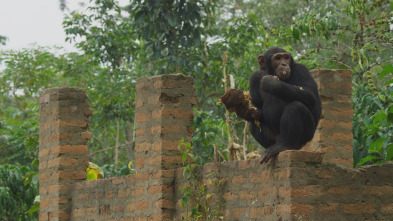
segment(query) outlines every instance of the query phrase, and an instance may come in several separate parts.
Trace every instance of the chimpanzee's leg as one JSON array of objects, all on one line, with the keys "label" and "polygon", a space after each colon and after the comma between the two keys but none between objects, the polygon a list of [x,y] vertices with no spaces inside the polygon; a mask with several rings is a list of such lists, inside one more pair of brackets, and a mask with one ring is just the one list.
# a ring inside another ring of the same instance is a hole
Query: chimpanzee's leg
[{"label": "chimpanzee's leg", "polygon": [[285,150],[294,149],[299,149],[309,141],[313,138],[316,127],[314,120],[311,113],[305,105],[300,102],[296,101],[288,104],[285,108],[282,114],[280,122],[280,134],[279,134],[275,144],[266,149],[264,156],[261,156],[260,163],[268,162],[271,158],[275,157],[278,153]]},{"label": "chimpanzee's leg", "polygon": [[316,127],[317,126],[315,122],[311,112],[303,103],[296,101],[288,104],[284,110],[281,118],[280,125],[280,137],[284,146],[288,149],[298,149],[302,148],[305,144],[313,138]]},{"label": "chimpanzee's leg", "polygon": [[277,134],[275,133],[271,130],[265,125],[262,124],[258,126],[253,122],[250,122],[250,131],[251,133],[258,143],[262,145],[265,149],[275,144],[276,140]]}]

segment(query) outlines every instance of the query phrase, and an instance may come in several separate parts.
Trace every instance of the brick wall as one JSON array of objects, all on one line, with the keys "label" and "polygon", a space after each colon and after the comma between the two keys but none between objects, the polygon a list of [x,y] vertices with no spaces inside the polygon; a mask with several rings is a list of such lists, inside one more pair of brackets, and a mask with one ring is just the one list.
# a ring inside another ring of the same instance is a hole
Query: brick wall
[{"label": "brick wall", "polygon": [[[136,158],[137,173],[128,176],[90,181],[86,181],[84,171],[87,164],[87,141],[90,137],[87,127],[92,112],[84,91],[76,88],[60,87],[42,91],[40,99],[40,149],[39,153],[40,165],[40,189],[41,201],[40,220],[182,220],[186,214],[181,205],[181,193],[179,189],[186,181],[183,175],[183,168],[179,167],[180,155],[177,146],[182,137],[189,142],[191,134],[192,108],[196,101],[192,78],[179,75],[166,75],[138,79],[136,91]],[[349,71],[323,70],[315,70],[311,72],[318,83],[323,104],[323,116],[313,141],[300,151],[287,151],[280,153],[275,161],[262,165],[253,160],[208,164],[195,168],[201,177],[199,185],[207,184],[207,192],[212,193],[214,198],[221,193],[226,203],[222,211],[225,220],[393,220],[393,164],[371,166],[352,169],[352,106],[350,102],[351,80]],[[213,177],[224,181],[222,186],[218,191],[208,183]]]}]

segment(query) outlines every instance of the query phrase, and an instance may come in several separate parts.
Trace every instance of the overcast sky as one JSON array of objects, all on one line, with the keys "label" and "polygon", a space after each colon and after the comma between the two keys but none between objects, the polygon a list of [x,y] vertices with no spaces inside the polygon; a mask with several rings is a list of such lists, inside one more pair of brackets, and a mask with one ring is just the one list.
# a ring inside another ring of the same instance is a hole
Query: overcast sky
[{"label": "overcast sky", "polygon": [[[20,49],[30,47],[34,43],[41,46],[62,46],[68,51],[75,51],[73,45],[65,42],[65,34],[62,27],[63,14],[59,7],[59,0],[0,0],[0,35],[6,36],[8,39],[5,46],[0,45],[0,49]],[[80,0],[68,0],[69,7],[76,6]]]}]

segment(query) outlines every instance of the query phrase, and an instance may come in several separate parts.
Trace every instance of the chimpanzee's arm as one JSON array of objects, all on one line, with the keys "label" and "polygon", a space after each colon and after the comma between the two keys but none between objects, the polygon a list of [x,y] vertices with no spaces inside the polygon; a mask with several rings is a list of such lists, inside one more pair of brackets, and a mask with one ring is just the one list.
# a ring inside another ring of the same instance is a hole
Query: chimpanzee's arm
[{"label": "chimpanzee's arm", "polygon": [[281,99],[289,102],[294,101],[299,101],[303,103],[309,107],[314,105],[317,99],[318,95],[317,87],[314,81],[311,76],[307,76],[302,73],[297,73],[295,72],[290,74],[292,78],[296,78],[302,79],[296,82],[298,83],[293,83],[293,81],[285,82],[287,81],[281,81],[276,79],[271,76],[267,76],[263,78],[261,82],[261,86],[264,91],[280,98]]}]

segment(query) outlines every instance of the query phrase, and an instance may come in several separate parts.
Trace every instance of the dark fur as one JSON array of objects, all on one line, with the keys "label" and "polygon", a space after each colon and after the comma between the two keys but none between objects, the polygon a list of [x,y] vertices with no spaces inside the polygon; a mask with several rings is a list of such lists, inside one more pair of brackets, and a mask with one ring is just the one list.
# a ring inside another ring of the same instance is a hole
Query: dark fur
[{"label": "dark fur", "polygon": [[281,151],[292,149],[300,149],[309,141],[313,138],[321,113],[321,102],[319,97],[317,85],[304,65],[296,63],[291,59],[290,69],[291,73],[288,79],[282,80],[273,77],[275,74],[275,67],[271,67],[271,57],[276,53],[286,52],[280,48],[272,48],[263,54],[265,61],[265,67],[262,67],[250,77],[250,93],[253,105],[258,109],[259,113],[258,121],[261,123],[259,128],[254,121],[250,120],[250,126],[251,132],[254,137],[266,150],[260,161],[262,163],[267,162]]}]

